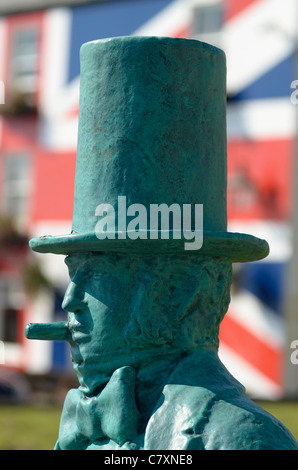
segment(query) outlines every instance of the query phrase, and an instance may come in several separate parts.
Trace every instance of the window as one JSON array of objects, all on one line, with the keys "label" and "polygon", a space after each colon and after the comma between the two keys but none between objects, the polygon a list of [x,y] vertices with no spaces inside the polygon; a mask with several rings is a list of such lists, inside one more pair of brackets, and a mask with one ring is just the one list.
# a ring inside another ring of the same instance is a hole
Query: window
[{"label": "window", "polygon": [[11,82],[13,90],[20,93],[31,95],[36,93],[37,89],[38,58],[38,31],[36,28],[32,27],[33,28],[19,29],[15,31],[12,38],[11,65]]},{"label": "window", "polygon": [[6,342],[16,342],[17,340],[18,322],[18,310],[11,308],[4,308],[3,311],[4,328],[3,329],[3,341]]},{"label": "window", "polygon": [[30,193],[30,178],[29,157],[26,155],[6,155],[3,160],[3,212],[7,215],[11,216],[15,219],[17,223],[21,224],[26,222],[28,213],[28,205]]},{"label": "window", "polygon": [[196,36],[220,32],[223,22],[223,2],[218,3],[214,3],[207,5],[196,6],[193,11],[192,36],[198,37]]},{"label": "window", "polygon": [[18,340],[18,335],[19,325],[22,303],[22,299],[23,299],[19,284],[16,280],[12,279],[8,279],[2,276],[0,278],[0,340],[4,342],[9,342],[16,343]]},{"label": "window", "polygon": [[6,20],[7,28],[7,45],[8,43],[7,56],[6,89],[6,105],[10,113],[32,113],[37,111],[39,84],[39,76],[41,64],[41,56],[43,23],[44,12],[39,11],[25,14],[19,14],[8,16]]}]

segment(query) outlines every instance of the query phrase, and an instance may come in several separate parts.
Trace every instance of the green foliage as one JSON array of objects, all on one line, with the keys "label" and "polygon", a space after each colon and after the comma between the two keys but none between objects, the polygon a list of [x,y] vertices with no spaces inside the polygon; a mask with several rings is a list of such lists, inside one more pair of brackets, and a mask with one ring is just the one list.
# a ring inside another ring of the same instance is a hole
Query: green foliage
[{"label": "green foliage", "polygon": [[29,237],[24,233],[19,231],[15,222],[12,216],[0,214],[0,255],[2,259],[8,258],[9,262],[13,264],[13,259],[15,264],[19,266],[19,275],[25,291],[27,295],[33,297],[39,293],[43,289],[51,289],[52,287],[50,282],[43,273],[37,261],[29,249]]},{"label": "green foliage", "polygon": [[23,268],[23,281],[25,290],[28,295],[32,297],[40,291],[40,290],[45,288],[50,289],[51,285],[48,279],[44,275],[38,264],[35,262],[30,264],[26,264]]}]

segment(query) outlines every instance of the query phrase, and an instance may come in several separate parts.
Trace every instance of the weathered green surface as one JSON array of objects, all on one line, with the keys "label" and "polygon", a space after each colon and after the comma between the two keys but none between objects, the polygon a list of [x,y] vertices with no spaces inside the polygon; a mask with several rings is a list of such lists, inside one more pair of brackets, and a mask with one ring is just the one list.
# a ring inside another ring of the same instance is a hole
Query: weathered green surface
[{"label": "weathered green surface", "polygon": [[[71,280],[62,305],[67,312],[72,361],[81,386],[67,394],[56,449],[141,449],[156,450],[177,449],[189,450],[212,449],[297,449],[296,441],[285,427],[246,397],[241,386],[223,366],[217,355],[219,326],[228,307],[233,261],[249,261],[265,257],[269,250],[266,241],[243,234],[231,234],[226,231],[225,57],[221,51],[201,42],[166,38],[129,38],[96,41],[83,46],[79,131],[72,234],[58,237],[44,237],[31,240],[31,247],[37,251],[65,254]],[[204,244],[201,250],[184,252],[181,240],[150,240],[150,236],[141,240],[117,239],[99,240],[94,233],[97,220],[94,213],[99,203],[115,204],[119,195],[127,196],[127,204],[204,204]],[[54,327],[53,335],[62,333],[59,325]]]},{"label": "weathered green surface", "polygon": [[63,322],[48,323],[50,324],[42,323],[31,323],[26,325],[25,331],[25,335],[28,339],[59,340],[64,340],[66,341],[70,339],[70,334],[68,326],[68,322],[62,321]]}]

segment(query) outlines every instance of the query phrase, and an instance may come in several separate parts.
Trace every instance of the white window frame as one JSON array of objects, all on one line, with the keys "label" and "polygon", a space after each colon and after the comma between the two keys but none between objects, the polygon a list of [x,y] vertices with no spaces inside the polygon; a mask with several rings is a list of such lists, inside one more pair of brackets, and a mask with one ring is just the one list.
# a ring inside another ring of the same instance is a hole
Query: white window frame
[{"label": "white window frame", "polygon": [[[19,228],[26,225],[28,219],[28,215],[31,192],[31,160],[28,153],[20,154],[22,153],[12,154],[7,153],[3,155],[2,164],[3,179],[2,190],[2,212],[6,215],[12,217]],[[13,176],[13,165],[17,166],[21,160],[24,167],[23,174],[17,172]],[[21,205],[16,204],[14,208],[13,199],[22,201]],[[9,169],[9,164],[12,167]]]}]

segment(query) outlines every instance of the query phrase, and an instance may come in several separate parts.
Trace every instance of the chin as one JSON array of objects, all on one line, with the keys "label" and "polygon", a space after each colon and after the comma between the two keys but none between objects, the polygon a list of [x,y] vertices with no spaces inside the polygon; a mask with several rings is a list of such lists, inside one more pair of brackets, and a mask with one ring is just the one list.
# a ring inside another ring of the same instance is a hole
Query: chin
[{"label": "chin", "polygon": [[100,390],[109,380],[114,371],[121,367],[129,365],[137,367],[137,363],[136,356],[130,351],[122,350],[111,350],[107,352],[103,352],[86,355],[79,346],[74,346],[71,351],[71,356],[73,367],[79,381],[81,391],[87,395],[92,395],[98,393]]}]

